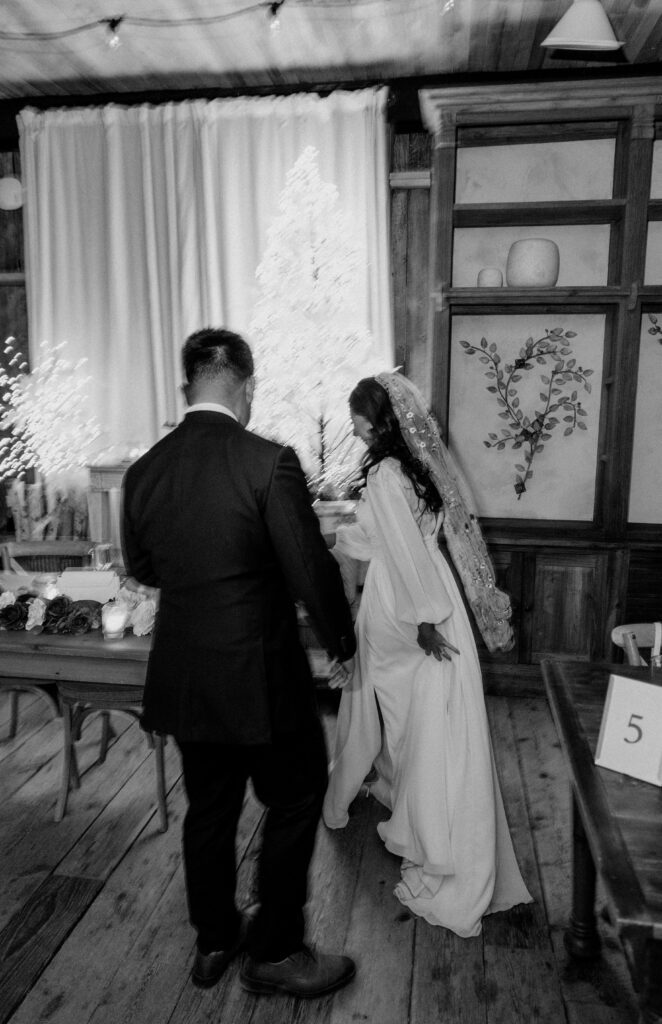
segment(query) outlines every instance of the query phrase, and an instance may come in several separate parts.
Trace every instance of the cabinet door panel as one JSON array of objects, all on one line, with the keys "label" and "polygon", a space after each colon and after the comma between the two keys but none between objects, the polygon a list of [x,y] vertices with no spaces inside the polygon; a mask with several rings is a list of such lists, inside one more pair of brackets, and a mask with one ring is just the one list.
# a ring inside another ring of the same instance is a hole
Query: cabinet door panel
[{"label": "cabinet door panel", "polygon": [[662,617],[662,550],[655,550],[646,549],[633,551],[630,557],[625,608],[620,617],[620,623],[659,621]]},{"label": "cabinet door panel", "polygon": [[[662,477],[660,473],[660,451],[662,444],[662,404],[660,400],[662,384],[662,310],[657,304],[655,309],[642,316],[638,363],[633,448],[633,455],[628,518],[631,523],[659,524],[662,520]],[[662,256],[662,230],[660,236],[660,253]]]},{"label": "cabinet door panel", "polygon": [[532,610],[532,643],[531,660],[536,663],[547,657],[565,657],[582,660],[591,660],[598,639],[596,631],[601,620],[601,607],[604,591],[603,558],[597,554],[543,554],[536,556],[534,599]]},{"label": "cabinet door panel", "polygon": [[[614,168],[615,146],[614,138],[594,139],[469,147],[460,146],[457,151],[457,171],[455,197],[456,203],[510,203],[538,201],[560,201],[611,198]],[[662,170],[659,176],[662,195]]]},{"label": "cabinet door panel", "polygon": [[599,448],[603,366],[607,321],[605,315],[555,311],[553,321],[546,313],[460,314],[452,316],[450,359],[449,442],[469,482],[482,518],[592,521],[594,514],[596,476]]}]

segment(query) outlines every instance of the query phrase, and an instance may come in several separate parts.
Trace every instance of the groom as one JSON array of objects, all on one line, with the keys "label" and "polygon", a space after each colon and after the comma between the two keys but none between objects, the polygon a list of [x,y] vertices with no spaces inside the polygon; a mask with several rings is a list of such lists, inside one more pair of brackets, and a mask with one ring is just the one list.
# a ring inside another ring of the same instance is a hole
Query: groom
[{"label": "groom", "polygon": [[188,410],[183,422],[128,469],[124,484],[123,540],[127,571],[140,582],[161,589],[160,606],[146,677],[143,724],[146,729],[172,735],[180,749],[188,803],[183,840],[188,906],[198,943],[191,979],[200,986],[215,985],[244,940],[245,923],[235,904],[235,838],[248,778],[267,809],[258,872],[259,908],[245,939],[247,954],[240,974],[243,987],[257,993],[281,991],[299,996],[318,996],[344,985],[356,972],[348,957],[311,952],[304,944],[304,907],[307,896],[307,874],[327,780],[327,758],[309,665],[299,641],[295,600],[303,601],[330,656],[349,668],[355,648],[354,631],[338,568],[322,537],[295,452],[247,431],[254,386],[252,353],[243,338],[225,329],[206,328],[191,335],[182,348]]}]

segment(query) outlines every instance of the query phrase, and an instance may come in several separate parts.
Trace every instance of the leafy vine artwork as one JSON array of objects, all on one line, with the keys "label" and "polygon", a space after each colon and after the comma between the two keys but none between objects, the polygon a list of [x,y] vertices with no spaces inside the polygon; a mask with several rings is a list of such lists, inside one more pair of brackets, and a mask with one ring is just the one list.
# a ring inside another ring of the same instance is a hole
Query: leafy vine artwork
[{"label": "leafy vine artwork", "polygon": [[[648,334],[654,336],[658,335],[662,335],[662,328],[659,323],[658,317],[653,314],[647,313],[648,317],[650,321],[653,326],[648,328]],[[662,345],[662,337],[658,339],[660,345]]]},{"label": "leafy vine artwork", "polygon": [[[544,330],[544,335],[536,340],[530,336],[519,352],[519,356],[511,363],[503,363],[495,342],[490,343],[483,337],[477,346],[463,339],[460,343],[467,355],[476,355],[486,367],[485,375],[490,382],[486,390],[494,396],[499,408],[498,417],[508,423],[499,434],[490,431],[483,445],[501,452],[508,446],[514,451],[522,449],[521,461],[515,464],[514,489],[520,501],[533,475],[533,463],[552,439],[557,428],[564,423],[563,437],[570,436],[576,429],[587,430],[585,419],[587,414],[579,399],[579,389],[572,386],[577,383],[590,395],[591,385],[589,378],[594,371],[578,365],[569,343],[577,336],[575,332],[556,327]],[[526,413],[522,407],[518,384],[527,378],[538,367],[545,369],[540,374],[541,389],[539,393],[540,406]]]}]

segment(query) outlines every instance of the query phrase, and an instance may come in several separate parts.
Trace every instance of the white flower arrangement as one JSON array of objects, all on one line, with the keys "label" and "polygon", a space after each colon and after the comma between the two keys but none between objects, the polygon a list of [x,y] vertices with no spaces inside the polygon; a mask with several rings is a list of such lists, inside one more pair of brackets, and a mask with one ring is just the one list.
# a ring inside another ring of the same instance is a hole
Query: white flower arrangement
[{"label": "white flower arrangement", "polygon": [[7,590],[0,593],[0,628],[8,630],[41,632],[78,635],[99,629],[102,622],[104,607],[124,608],[127,629],[132,629],[134,636],[147,636],[153,631],[158,607],[159,592],[151,588],[122,586],[115,599],[104,604],[93,600],[73,600],[53,587],[49,588],[48,597],[39,595],[31,587],[19,587],[16,592]]},{"label": "white flower arrangement", "polygon": [[9,369],[0,373],[0,429],[7,433],[0,441],[0,479],[23,477],[27,470],[34,469],[52,482],[68,472],[83,468],[90,459],[92,445],[100,435],[100,427],[90,408],[89,398],[91,378],[84,373],[85,358],[74,363],[66,357],[66,342],[53,346],[46,342],[42,343],[32,372],[13,337],[5,341],[4,353]]}]

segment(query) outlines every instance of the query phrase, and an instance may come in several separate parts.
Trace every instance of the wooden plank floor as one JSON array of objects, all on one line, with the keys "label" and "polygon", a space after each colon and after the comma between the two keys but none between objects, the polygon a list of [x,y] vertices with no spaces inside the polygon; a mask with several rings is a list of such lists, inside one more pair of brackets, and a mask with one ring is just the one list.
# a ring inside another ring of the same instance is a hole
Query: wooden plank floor
[{"label": "wooden plank floor", "polygon": [[[371,799],[358,798],[348,828],[334,833],[321,827],[311,874],[310,939],[324,949],[348,952],[358,960],[358,976],[348,988],[318,1001],[248,996],[240,987],[236,963],[213,990],[198,990],[189,983],[194,937],[187,920],[179,840],[185,801],[175,746],[167,745],[170,828],[164,835],[158,832],[153,758],[137,725],[116,717],[116,736],[104,765],[97,763],[99,724],[91,720],[78,744],[83,787],[72,795],[64,821],[52,820],[60,772],[60,725],[44,702],[25,694],[21,702],[21,726],[17,738],[7,740],[8,700],[0,697],[0,1024],[356,1024],[635,1024],[637,1007],[624,960],[607,919],[599,921],[605,949],[601,960],[582,968],[567,964],[561,936],[568,913],[570,874],[569,789],[560,748],[544,698],[489,697],[488,704],[497,761],[518,858],[536,903],[486,918],[482,936],[468,940],[410,917],[391,893],[398,877],[398,861],[384,850],[374,827],[386,812]],[[241,820],[238,882],[241,902],[251,902],[262,811],[249,794]],[[330,733],[335,725],[331,697],[324,718]]]}]

